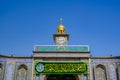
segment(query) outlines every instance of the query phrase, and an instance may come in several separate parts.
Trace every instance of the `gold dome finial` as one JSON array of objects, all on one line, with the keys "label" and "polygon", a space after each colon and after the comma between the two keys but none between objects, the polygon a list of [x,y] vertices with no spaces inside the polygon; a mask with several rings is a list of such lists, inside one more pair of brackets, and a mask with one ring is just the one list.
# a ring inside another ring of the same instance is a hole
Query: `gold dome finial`
[{"label": "gold dome finial", "polygon": [[62,18],[60,18],[60,24],[62,24]]},{"label": "gold dome finial", "polygon": [[60,18],[60,24],[57,29],[57,33],[60,34],[65,34],[65,30],[66,31],[64,26],[62,24],[62,18]]}]

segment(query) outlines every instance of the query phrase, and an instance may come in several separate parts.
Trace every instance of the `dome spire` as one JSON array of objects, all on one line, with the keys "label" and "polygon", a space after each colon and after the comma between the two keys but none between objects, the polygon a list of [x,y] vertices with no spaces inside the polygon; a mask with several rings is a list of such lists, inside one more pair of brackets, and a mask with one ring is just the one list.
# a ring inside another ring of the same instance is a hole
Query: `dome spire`
[{"label": "dome spire", "polygon": [[60,24],[62,24],[62,18],[60,18]]}]

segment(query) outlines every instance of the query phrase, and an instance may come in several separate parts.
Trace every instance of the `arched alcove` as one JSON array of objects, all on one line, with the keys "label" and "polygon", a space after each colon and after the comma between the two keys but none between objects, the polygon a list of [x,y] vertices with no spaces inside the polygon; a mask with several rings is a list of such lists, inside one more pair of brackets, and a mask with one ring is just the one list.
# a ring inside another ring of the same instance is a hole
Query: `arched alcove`
[{"label": "arched alcove", "polygon": [[96,79],[99,80],[106,80],[107,76],[106,78],[106,69],[104,65],[99,64],[99,65],[96,66]]},{"label": "arched alcove", "polygon": [[27,70],[28,70],[26,65],[22,64],[23,65],[18,66],[17,73],[17,80],[27,80]]}]

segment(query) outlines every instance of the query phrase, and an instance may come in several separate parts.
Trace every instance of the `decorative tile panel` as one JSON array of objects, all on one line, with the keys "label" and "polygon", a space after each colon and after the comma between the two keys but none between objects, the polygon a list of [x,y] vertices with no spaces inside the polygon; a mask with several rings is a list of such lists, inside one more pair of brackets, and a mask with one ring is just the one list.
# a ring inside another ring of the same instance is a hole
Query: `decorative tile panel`
[{"label": "decorative tile panel", "polygon": [[100,63],[105,62],[103,63],[114,62],[120,62],[120,59],[92,59],[92,62],[96,62]]},{"label": "decorative tile panel", "polygon": [[9,64],[7,65],[6,76],[6,80],[13,80],[13,75],[14,71],[13,73],[14,69],[14,65],[13,64]]},{"label": "decorative tile panel", "polygon": [[19,59],[13,58],[4,58],[0,57],[0,61],[13,62],[32,62],[32,59],[24,59],[26,58],[22,59],[17,58]]}]

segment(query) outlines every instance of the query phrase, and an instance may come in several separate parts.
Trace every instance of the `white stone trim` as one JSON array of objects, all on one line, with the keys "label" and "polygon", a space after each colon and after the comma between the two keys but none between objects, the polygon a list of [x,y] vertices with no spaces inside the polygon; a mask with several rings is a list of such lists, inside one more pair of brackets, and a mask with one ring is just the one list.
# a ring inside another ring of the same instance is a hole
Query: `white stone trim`
[{"label": "white stone trim", "polygon": [[89,57],[90,55],[91,54],[81,53],[37,53],[33,55],[35,56],[33,57]]}]

